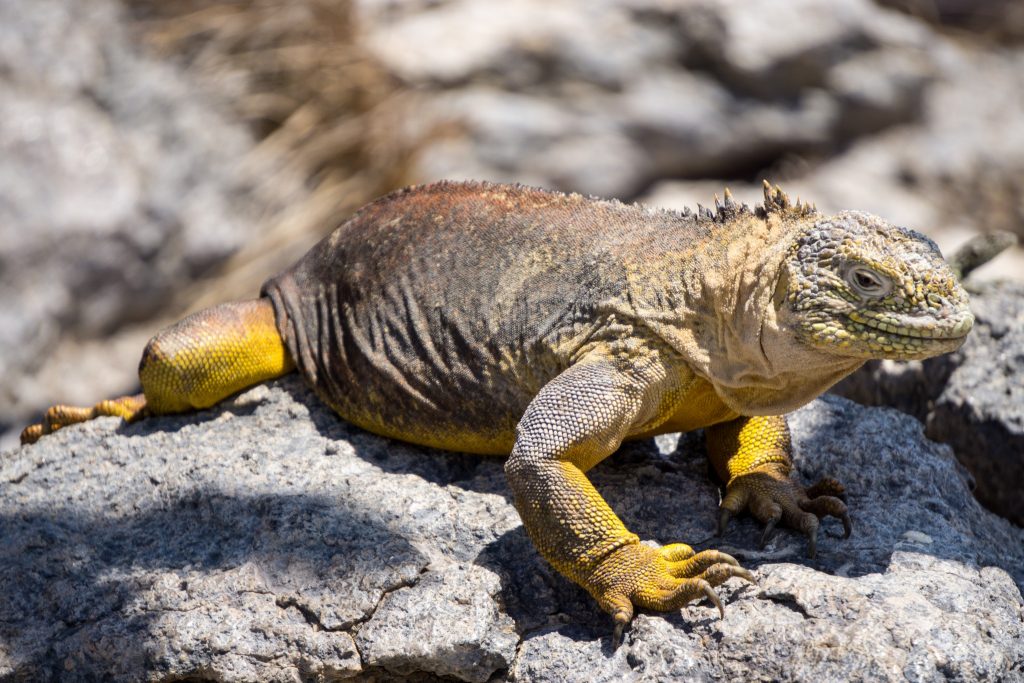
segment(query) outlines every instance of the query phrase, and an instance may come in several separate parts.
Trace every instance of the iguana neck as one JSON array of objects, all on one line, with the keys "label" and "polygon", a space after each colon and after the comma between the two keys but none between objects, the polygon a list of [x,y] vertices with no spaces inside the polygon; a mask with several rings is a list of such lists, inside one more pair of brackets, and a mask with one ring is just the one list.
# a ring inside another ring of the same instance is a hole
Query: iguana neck
[{"label": "iguana neck", "polygon": [[721,399],[734,411],[746,415],[783,413],[805,404],[862,364],[860,360],[841,357],[806,346],[777,315],[773,300],[793,234],[803,227],[803,221],[782,220],[777,216],[741,215],[730,221],[712,225],[708,233],[690,241],[693,247],[657,252],[643,264],[627,268],[635,309],[641,321],[676,350],[694,372],[711,383]]}]

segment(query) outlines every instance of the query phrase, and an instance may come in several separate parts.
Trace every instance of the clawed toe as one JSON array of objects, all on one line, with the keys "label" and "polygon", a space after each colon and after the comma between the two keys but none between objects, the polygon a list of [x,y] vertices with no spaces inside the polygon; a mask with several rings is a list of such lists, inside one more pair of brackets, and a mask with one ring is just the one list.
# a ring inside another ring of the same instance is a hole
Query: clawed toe
[{"label": "clawed toe", "polygon": [[720,537],[724,535],[732,518],[732,512],[728,508],[722,507],[720,513],[716,535]]},{"label": "clawed toe", "polygon": [[752,584],[756,584],[756,580],[750,571],[744,568],[723,563],[712,566],[697,577],[704,580],[712,586],[716,586],[721,584],[731,578],[741,578]]},{"label": "clawed toe", "polygon": [[825,479],[806,490],[788,478],[788,473],[776,472],[767,469],[736,478],[729,485],[721,505],[718,527],[719,535],[723,534],[733,516],[744,509],[748,509],[754,517],[765,525],[759,540],[759,547],[763,549],[774,535],[780,523],[803,533],[807,539],[808,558],[816,557],[819,520],[829,516],[839,519],[843,526],[843,538],[848,538],[852,532],[852,523],[846,504],[839,496],[844,494],[843,486],[833,480]]},{"label": "clawed toe", "polygon": [[662,546],[659,551],[663,558],[669,562],[677,562],[687,560],[691,558],[696,554],[692,547],[683,543],[674,543],[668,545]]},{"label": "clawed toe", "polygon": [[759,548],[763,549],[774,534],[778,519],[770,519],[765,525],[759,540]]},{"label": "clawed toe", "polygon": [[670,611],[678,609],[691,602],[706,597],[718,608],[720,614],[724,617],[724,606],[713,588],[734,577],[753,583],[753,574],[740,566],[735,557],[717,550],[706,550],[696,553],[686,544],[672,544],[658,548],[636,543],[625,546],[607,558],[593,575],[592,583],[587,587],[605,611],[612,615],[615,624],[611,642],[616,646],[621,642],[623,631],[632,618],[634,605],[657,611]]},{"label": "clawed toe", "polygon": [[21,433],[20,438],[20,442],[22,445],[35,443],[37,441],[42,437],[44,433],[42,424],[38,423],[26,427]]},{"label": "clawed toe", "polygon": [[36,442],[43,436],[54,432],[66,426],[83,422],[102,416],[117,416],[129,421],[144,415],[147,403],[144,394],[139,394],[103,401],[91,407],[77,407],[58,404],[50,407],[44,414],[41,422],[25,427],[20,436],[21,444],[31,444]]},{"label": "clawed toe", "polygon": [[805,533],[808,539],[808,545],[807,554],[808,558],[812,559],[816,558],[817,548],[817,538],[818,526],[816,522],[812,527],[805,531]]},{"label": "clawed toe", "polygon": [[621,608],[617,610],[612,614],[614,622],[611,644],[614,650],[621,644],[624,631],[631,621],[633,616],[632,604],[628,604],[627,608]]},{"label": "clawed toe", "polygon": [[713,589],[710,584],[706,583],[701,587],[704,594],[718,609],[720,614],[720,618],[724,619],[725,615],[724,606],[714,590]]},{"label": "clawed toe", "polygon": [[739,562],[732,556],[717,550],[706,550],[692,556],[686,560],[667,563],[667,569],[670,575],[677,578],[691,578],[700,576],[710,568],[720,564],[726,566],[739,567]]}]

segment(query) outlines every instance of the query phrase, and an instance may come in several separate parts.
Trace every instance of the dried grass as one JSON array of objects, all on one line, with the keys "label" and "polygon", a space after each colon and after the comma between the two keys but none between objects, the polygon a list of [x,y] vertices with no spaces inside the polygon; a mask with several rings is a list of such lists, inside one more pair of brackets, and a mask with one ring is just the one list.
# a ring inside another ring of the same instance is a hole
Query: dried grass
[{"label": "dried grass", "polygon": [[252,242],[220,269],[215,282],[204,281],[186,290],[180,303],[191,310],[228,299],[252,297],[263,279],[290,264],[355,208],[392,189],[409,183],[410,161],[429,133],[411,127],[417,96],[404,90],[362,46],[350,1],[339,0],[124,0],[145,42],[160,55],[179,62],[233,107],[234,113],[248,124],[260,143],[242,168],[273,208],[254,232]]}]

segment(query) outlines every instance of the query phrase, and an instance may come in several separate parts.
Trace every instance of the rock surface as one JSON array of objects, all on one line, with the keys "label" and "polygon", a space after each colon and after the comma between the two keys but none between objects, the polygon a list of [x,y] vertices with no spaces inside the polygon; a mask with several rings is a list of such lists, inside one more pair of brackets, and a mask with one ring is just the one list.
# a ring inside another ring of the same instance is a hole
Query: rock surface
[{"label": "rock surface", "polygon": [[459,121],[467,134],[456,142],[444,140],[423,157],[424,177],[461,176],[521,180],[621,198],[635,196],[658,177],[739,176],[766,166],[784,154],[829,150],[844,140],[921,117],[920,95],[937,71],[923,25],[863,0],[802,0],[779,8],[726,0],[677,3],[646,0],[550,3],[534,0],[515,0],[497,5],[477,0],[462,0],[369,22],[368,42],[380,58],[404,81],[439,93],[435,107],[421,115]]},{"label": "rock surface", "polygon": [[757,575],[757,587],[733,579],[720,589],[728,614],[723,621],[706,601],[669,615],[640,614],[618,650],[609,648],[610,623],[584,592],[558,576],[536,555],[511,505],[499,460],[422,449],[364,433],[333,416],[295,377],[254,389],[208,412],[123,425],[111,417],[67,429],[0,459],[0,680],[247,680],[430,679],[547,681],[690,680],[1019,680],[1024,677],[1024,627],[1020,587],[1024,582],[1024,532],[977,505],[948,447],[926,441],[918,422],[894,410],[865,408],[833,396],[795,412],[792,422],[801,478],[834,475],[846,484],[855,525],[851,539],[838,540],[836,524],[825,524],[816,561],[804,558],[805,544],[789,532],[778,533],[764,550],[755,550],[759,529],[750,519],[738,519],[723,539],[713,538],[718,491],[708,482],[699,434],[630,444],[591,473],[596,484],[636,533],[662,543],[681,540],[734,553]]},{"label": "rock surface", "polygon": [[975,494],[984,505],[1024,527],[1024,418],[1024,292],[1024,284],[1004,282],[971,287],[971,303],[977,322],[965,345],[955,354],[909,363],[871,362],[836,386],[834,392],[867,405],[890,406],[913,415],[926,424],[926,434],[931,439],[950,444],[959,460],[966,466],[976,483]]}]

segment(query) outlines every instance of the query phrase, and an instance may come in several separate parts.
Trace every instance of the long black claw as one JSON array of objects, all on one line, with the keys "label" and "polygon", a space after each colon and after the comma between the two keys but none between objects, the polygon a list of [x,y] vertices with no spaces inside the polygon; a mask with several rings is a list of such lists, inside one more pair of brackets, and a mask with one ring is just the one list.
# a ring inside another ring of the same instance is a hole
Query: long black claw
[{"label": "long black claw", "polygon": [[618,648],[621,644],[625,627],[629,624],[632,618],[632,610],[627,611],[621,609],[614,612],[613,617],[615,624],[612,634],[611,646],[613,650]]},{"label": "long black claw", "polygon": [[850,517],[848,513],[844,513],[841,518],[843,524],[844,530],[843,539],[849,538],[852,532],[852,522]]},{"label": "long black claw", "polygon": [[613,650],[618,648],[621,645],[625,622],[616,622],[613,630],[611,644]]},{"label": "long black claw", "polygon": [[818,528],[816,525],[814,529],[807,534],[808,538],[808,557],[812,559],[816,558],[816,554],[817,536]]},{"label": "long black claw", "polygon": [[724,619],[725,615],[724,606],[712,587],[709,585],[703,585],[703,592],[708,599],[714,604],[716,605],[720,613],[720,618]]},{"label": "long black claw", "polygon": [[732,515],[729,509],[722,508],[718,523],[717,536],[721,537],[725,534]]},{"label": "long black claw", "polygon": [[760,549],[764,548],[771,537],[775,529],[778,520],[772,520],[768,521],[761,536],[759,545]]}]

